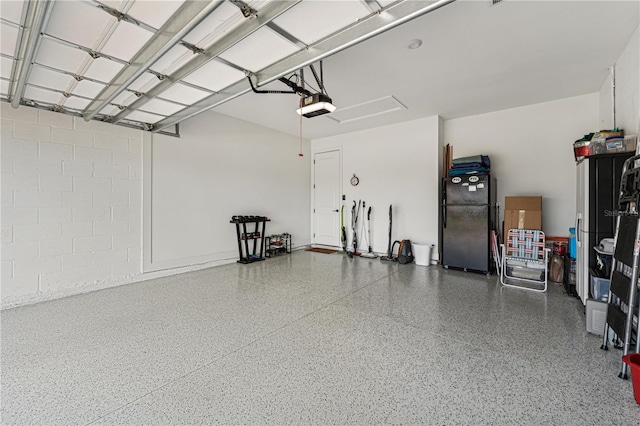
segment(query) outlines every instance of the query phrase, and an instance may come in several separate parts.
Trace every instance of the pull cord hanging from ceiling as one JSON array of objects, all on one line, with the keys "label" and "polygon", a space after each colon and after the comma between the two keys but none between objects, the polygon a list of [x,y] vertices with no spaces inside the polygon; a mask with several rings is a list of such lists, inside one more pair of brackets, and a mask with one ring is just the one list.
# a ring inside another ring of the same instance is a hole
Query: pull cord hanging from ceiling
[{"label": "pull cord hanging from ceiling", "polygon": [[302,115],[300,115],[299,118],[299,134],[300,144],[298,157],[303,157],[302,148],[302,142],[303,138],[302,133]]}]

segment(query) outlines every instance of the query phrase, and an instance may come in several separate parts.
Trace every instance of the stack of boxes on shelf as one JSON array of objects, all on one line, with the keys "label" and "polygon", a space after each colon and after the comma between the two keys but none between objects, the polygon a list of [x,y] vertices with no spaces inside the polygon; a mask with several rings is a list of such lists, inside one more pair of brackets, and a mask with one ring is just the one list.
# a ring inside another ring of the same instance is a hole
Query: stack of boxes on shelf
[{"label": "stack of boxes on shelf", "polygon": [[587,134],[582,138],[574,142],[574,155],[577,162],[581,161],[586,157],[598,155],[631,152],[636,150],[636,135],[624,135],[624,131],[620,129],[614,129],[612,130],[602,130],[598,132]]}]

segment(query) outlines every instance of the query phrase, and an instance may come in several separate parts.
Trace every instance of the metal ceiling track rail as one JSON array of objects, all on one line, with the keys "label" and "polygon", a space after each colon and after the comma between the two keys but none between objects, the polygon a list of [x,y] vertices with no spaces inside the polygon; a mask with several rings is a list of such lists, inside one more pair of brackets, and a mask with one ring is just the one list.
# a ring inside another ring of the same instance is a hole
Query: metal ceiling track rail
[{"label": "metal ceiling track rail", "polygon": [[[427,4],[421,1],[405,1],[394,3],[345,29],[339,31],[280,61],[267,67],[255,74],[257,87],[265,85],[295,71],[396,27],[454,2],[456,0],[442,0]],[[179,112],[155,124],[152,128],[151,132],[157,132],[218,106],[251,91],[246,81],[241,80]],[[161,92],[159,85],[147,94],[153,92]],[[137,108],[135,101],[129,108]]]},{"label": "metal ceiling track rail", "polygon": [[[14,109],[18,108],[26,87],[26,83],[30,73],[32,64],[38,47],[41,34],[49,18],[54,1],[37,1],[34,0],[26,2],[25,6],[27,10],[24,16],[23,29],[19,37],[18,51],[16,55],[20,64],[16,67],[17,77],[17,82],[11,87],[10,94],[11,104]],[[25,36],[26,30],[28,32]]]},{"label": "metal ceiling track rail", "polygon": [[185,36],[205,19],[222,4],[222,0],[208,2],[202,1],[190,1],[183,3],[170,19],[158,30],[152,38],[130,62],[129,66],[125,67],[85,110],[84,120],[88,121],[95,117],[102,109],[108,105],[132,83],[145,72],[159,59],[182,40]]},{"label": "metal ceiling track rail", "polygon": [[240,27],[228,33],[206,50],[184,65],[174,72],[135,101],[125,110],[113,117],[113,123],[116,123],[132,112],[159,95],[170,87],[215,58],[261,28],[300,2],[301,0],[279,0],[261,10],[257,17],[253,18],[247,18]]}]

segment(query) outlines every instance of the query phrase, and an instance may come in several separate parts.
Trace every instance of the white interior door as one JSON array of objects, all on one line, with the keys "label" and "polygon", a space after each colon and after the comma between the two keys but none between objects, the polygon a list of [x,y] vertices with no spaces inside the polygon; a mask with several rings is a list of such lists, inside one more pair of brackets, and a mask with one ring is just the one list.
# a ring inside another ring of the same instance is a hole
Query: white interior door
[{"label": "white interior door", "polygon": [[340,198],[341,194],[340,175],[340,151],[336,150],[314,154],[314,236],[313,240],[315,244],[340,247]]}]

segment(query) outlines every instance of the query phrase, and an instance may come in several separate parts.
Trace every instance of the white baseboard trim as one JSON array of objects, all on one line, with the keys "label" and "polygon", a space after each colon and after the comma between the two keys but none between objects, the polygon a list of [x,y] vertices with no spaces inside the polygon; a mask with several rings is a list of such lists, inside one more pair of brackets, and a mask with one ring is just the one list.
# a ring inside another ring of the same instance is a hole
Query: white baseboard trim
[{"label": "white baseboard trim", "polygon": [[[224,259],[184,266],[170,268],[125,276],[110,280],[96,281],[82,283],[76,286],[45,293],[36,293],[27,295],[3,298],[0,304],[0,311],[19,307],[58,299],[87,293],[158,278],[175,275],[228,264],[235,263],[238,257],[231,259]],[[309,245],[292,247],[292,251],[303,250],[309,247]]]}]

